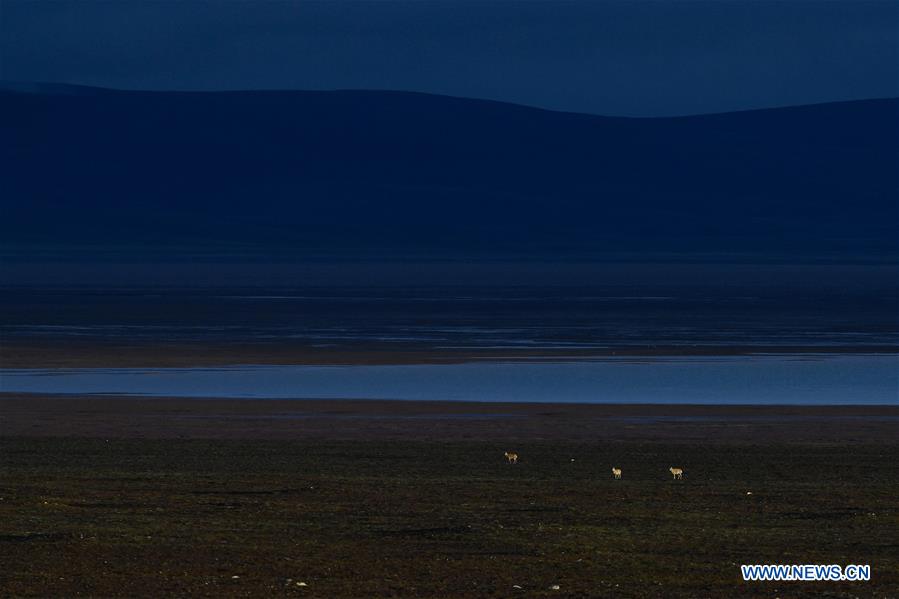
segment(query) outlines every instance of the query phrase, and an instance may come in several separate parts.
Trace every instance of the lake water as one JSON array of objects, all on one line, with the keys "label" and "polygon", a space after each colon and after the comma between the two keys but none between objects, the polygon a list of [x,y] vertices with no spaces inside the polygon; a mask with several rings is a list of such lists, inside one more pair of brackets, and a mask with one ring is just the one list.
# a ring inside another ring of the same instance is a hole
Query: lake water
[{"label": "lake water", "polygon": [[[880,270],[858,273],[838,269],[738,270],[736,274],[722,267],[664,267],[649,271],[623,266],[617,270],[583,274],[583,282],[557,285],[437,285],[405,286],[283,284],[278,285],[173,287],[165,285],[0,287],[0,338],[10,344],[101,343],[159,343],[250,344],[287,343],[306,347],[355,350],[370,348],[410,351],[438,351],[450,349],[608,349],[701,348],[724,355],[734,348],[852,351],[899,346],[899,276]],[[303,278],[284,275],[284,282]]]},{"label": "lake water", "polygon": [[122,394],[203,398],[331,398],[515,402],[604,403],[856,405],[868,404],[899,405],[899,355],[788,355],[647,359],[620,358],[566,362],[482,362],[442,365],[345,366],[244,366],[209,368],[0,369],[0,390],[7,392],[86,394]]}]

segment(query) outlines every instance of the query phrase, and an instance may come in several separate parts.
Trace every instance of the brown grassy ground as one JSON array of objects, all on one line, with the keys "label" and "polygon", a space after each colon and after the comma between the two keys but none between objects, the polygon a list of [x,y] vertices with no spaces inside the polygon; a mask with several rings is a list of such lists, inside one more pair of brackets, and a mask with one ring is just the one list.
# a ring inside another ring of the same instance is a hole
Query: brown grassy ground
[{"label": "brown grassy ground", "polygon": [[[293,405],[293,411],[318,414],[315,428],[302,423],[316,418],[272,418],[288,409],[283,403],[5,397],[0,400],[0,594],[7,596],[268,596],[576,597],[897,596],[899,581],[899,444],[894,435],[897,414],[886,407],[827,412],[821,408],[733,408],[731,412],[692,406],[656,411],[661,420],[647,419],[647,407],[498,407],[475,404],[422,406],[376,402],[369,408],[335,401]],[[873,581],[866,583],[743,583],[740,563],[779,563],[872,564]],[[519,466],[506,466],[501,453],[511,448],[522,454]],[[686,469],[684,481],[672,481],[666,469],[673,464]],[[611,480],[612,465],[624,468],[623,481]],[[37,429],[27,431],[29,402]],[[265,422],[277,431],[267,436]]]}]

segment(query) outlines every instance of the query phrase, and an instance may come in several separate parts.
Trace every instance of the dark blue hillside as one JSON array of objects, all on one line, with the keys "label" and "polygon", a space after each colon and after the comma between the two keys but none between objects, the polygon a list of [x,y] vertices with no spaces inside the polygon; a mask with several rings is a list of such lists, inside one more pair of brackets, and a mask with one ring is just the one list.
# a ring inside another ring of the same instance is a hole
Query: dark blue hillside
[{"label": "dark blue hillside", "polygon": [[12,87],[0,92],[3,191],[0,235],[10,251],[42,245],[83,250],[111,247],[162,253],[209,247],[278,255],[490,255],[547,256],[692,253],[698,257],[729,255],[882,259],[895,257],[899,224],[899,100],[876,100],[681,118],[628,119],[553,112],[502,103],[399,92],[125,92],[54,86]]}]

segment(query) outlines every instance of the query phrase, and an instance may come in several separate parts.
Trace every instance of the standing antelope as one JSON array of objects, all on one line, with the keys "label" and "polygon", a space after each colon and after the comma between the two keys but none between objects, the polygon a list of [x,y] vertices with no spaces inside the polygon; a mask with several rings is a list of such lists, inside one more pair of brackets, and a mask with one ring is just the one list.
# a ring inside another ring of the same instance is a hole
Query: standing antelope
[{"label": "standing antelope", "polygon": [[612,467],[611,469],[614,479],[621,479],[622,475],[622,470],[619,468]]},{"label": "standing antelope", "polygon": [[505,452],[504,455],[507,460],[509,464],[517,464],[518,460],[518,454],[514,452]]},{"label": "standing antelope", "polygon": [[682,479],[683,475],[683,469],[680,468],[670,467],[669,470],[673,476],[673,479]]}]

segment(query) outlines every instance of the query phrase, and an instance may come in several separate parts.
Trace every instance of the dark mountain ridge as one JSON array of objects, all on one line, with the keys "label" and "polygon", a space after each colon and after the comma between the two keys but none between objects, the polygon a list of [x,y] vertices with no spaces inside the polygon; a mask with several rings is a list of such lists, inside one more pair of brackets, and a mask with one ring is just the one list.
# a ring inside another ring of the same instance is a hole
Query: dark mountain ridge
[{"label": "dark mountain ridge", "polygon": [[0,88],[3,188],[0,231],[8,255],[50,246],[66,252],[111,247],[124,251],[163,254],[203,248],[271,256],[458,256],[585,257],[687,255],[872,260],[894,260],[899,242],[899,99],[872,100],[677,118],[618,118],[549,111],[504,103],[403,92],[362,91],[136,92],[19,84]]}]

